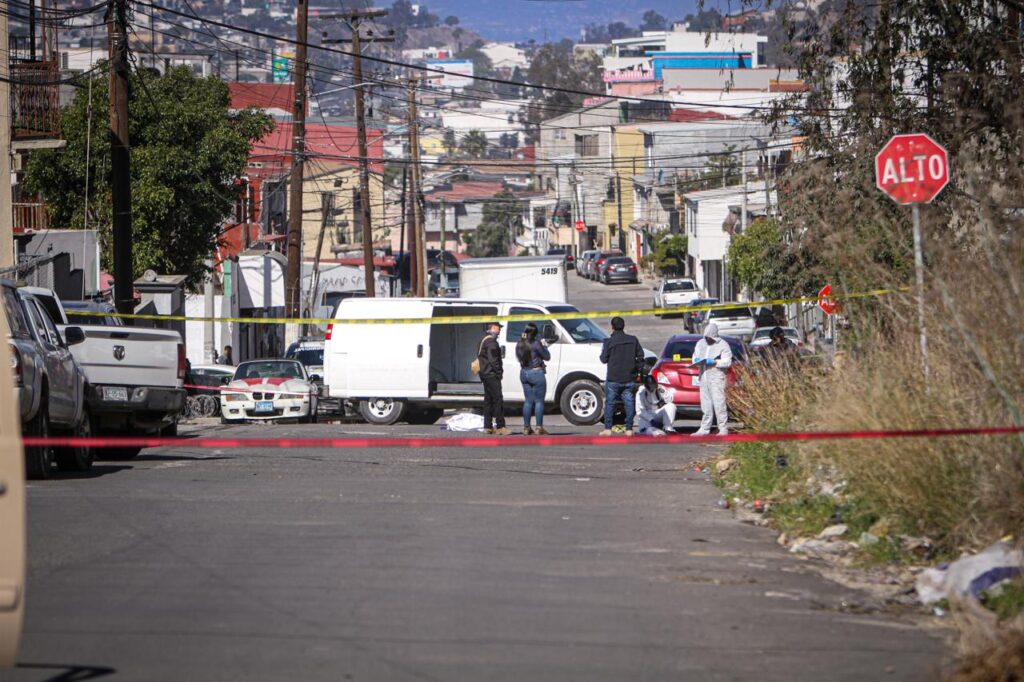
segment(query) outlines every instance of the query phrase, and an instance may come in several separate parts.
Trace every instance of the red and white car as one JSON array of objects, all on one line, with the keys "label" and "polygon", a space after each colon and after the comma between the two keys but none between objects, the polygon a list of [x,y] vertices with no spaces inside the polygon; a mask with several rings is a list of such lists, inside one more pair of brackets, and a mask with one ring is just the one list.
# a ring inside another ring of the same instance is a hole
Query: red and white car
[{"label": "red and white car", "polygon": [[[670,337],[651,373],[660,386],[670,389],[674,392],[673,401],[677,408],[677,416],[700,416],[701,412],[699,390],[699,368],[691,365],[695,346],[702,336],[693,334],[685,334]],[[736,337],[722,337],[729,345],[733,354],[733,362],[727,373],[727,385],[731,385],[736,381],[739,371],[747,363],[747,355],[743,343]]]},{"label": "red and white car", "polygon": [[318,391],[301,363],[294,360],[259,360],[244,362],[238,365],[231,381],[223,387],[220,398],[222,423],[238,423],[246,421],[268,421],[284,419],[294,419],[311,423],[316,421],[319,396]]}]

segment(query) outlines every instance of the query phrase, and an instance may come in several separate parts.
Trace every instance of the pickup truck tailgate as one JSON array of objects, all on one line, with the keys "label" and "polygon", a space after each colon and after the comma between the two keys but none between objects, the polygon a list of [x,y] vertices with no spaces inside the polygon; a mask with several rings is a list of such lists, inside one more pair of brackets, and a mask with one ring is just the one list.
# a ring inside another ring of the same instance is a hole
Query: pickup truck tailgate
[{"label": "pickup truck tailgate", "polygon": [[112,385],[162,387],[182,387],[182,380],[178,378],[180,334],[176,331],[131,327],[76,325],[82,329],[86,337],[84,342],[71,347],[72,353],[83,369],[90,384],[94,385]]}]

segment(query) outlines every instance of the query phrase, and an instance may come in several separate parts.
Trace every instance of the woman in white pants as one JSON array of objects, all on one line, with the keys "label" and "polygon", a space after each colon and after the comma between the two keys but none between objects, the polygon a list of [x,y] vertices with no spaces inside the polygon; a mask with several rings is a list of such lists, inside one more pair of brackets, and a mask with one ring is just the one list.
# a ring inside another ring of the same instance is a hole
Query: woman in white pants
[{"label": "woman in white pants", "polygon": [[732,364],[733,356],[729,344],[721,338],[717,325],[712,322],[706,326],[703,338],[697,342],[693,354],[693,364],[700,366],[700,385],[699,389],[702,412],[702,420],[700,428],[693,436],[704,436],[710,434],[713,419],[717,419],[719,435],[728,435],[728,415],[726,399],[726,391],[727,371]]},{"label": "woman in white pants", "polygon": [[639,434],[661,435],[665,432],[675,432],[673,425],[676,415],[676,407],[673,401],[673,391],[659,386],[652,376],[646,375],[642,386],[636,393],[636,410],[639,426]]}]

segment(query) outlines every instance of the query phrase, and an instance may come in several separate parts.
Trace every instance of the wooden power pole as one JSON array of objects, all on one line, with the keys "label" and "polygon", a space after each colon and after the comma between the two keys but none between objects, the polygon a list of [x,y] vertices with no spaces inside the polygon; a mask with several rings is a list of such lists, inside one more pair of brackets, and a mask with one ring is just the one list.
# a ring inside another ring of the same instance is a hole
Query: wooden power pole
[{"label": "wooden power pole", "polygon": [[112,232],[112,241],[114,280],[114,303],[118,313],[127,314],[134,312],[134,293],[131,179],[130,172],[129,107],[129,72],[127,22],[127,0],[113,0],[107,11],[109,66],[109,109],[111,156]]},{"label": "wooden power pole", "polygon": [[354,9],[343,13],[326,15],[321,15],[322,18],[340,18],[345,20],[352,34],[349,40],[325,40],[324,44],[350,43],[353,62],[355,107],[360,175],[360,192],[362,239],[366,297],[375,297],[372,209],[370,201],[368,148],[366,134],[364,81],[363,77],[361,53],[363,43],[382,42],[394,42],[394,37],[374,37],[371,32],[364,36],[361,32],[362,23],[366,20],[386,16],[389,11],[382,9]]},{"label": "wooden power pole", "polygon": [[416,97],[417,77],[413,76],[409,81],[408,92],[409,140],[411,160],[411,186],[410,199],[412,203],[412,229],[410,237],[410,257],[414,260],[417,277],[412,284],[415,296],[422,297],[426,295],[426,281],[427,277],[425,235],[423,229],[423,207],[420,202],[422,186],[418,129],[418,117]]},{"label": "wooden power pole", "polygon": [[308,13],[308,0],[297,0],[297,21],[296,54],[294,76],[294,93],[292,117],[292,163],[289,185],[289,204],[287,238],[287,262],[286,313],[288,317],[295,318],[301,316],[303,199],[305,138]]}]

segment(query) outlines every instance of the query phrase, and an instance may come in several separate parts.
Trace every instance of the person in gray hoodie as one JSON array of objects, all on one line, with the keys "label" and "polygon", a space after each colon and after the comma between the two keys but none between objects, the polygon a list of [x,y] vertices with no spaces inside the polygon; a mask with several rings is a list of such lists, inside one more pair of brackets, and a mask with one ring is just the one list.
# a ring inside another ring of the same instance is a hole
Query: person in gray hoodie
[{"label": "person in gray hoodie", "polygon": [[710,322],[705,328],[703,338],[698,341],[694,349],[692,362],[700,368],[699,389],[702,413],[702,420],[700,428],[693,436],[704,436],[710,434],[713,419],[717,419],[719,435],[728,435],[728,414],[726,400],[726,388],[727,372],[733,361],[732,351],[728,343],[720,336],[717,324]]}]

